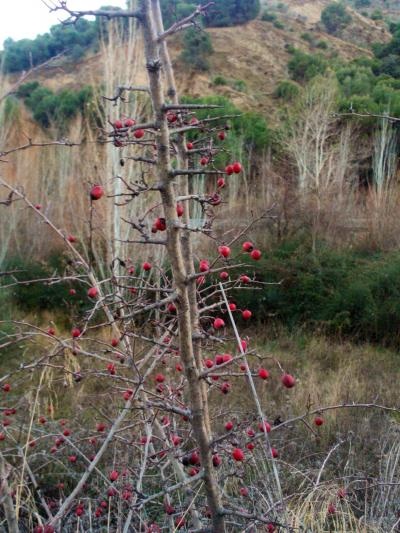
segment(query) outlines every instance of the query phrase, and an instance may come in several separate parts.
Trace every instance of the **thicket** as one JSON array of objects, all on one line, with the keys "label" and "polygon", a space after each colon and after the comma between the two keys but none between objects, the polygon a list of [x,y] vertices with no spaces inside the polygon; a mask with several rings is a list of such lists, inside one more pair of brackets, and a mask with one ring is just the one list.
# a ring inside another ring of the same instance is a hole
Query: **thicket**
[{"label": "thicket", "polygon": [[[260,4],[259,0],[215,0],[213,6],[207,13],[204,19],[206,26],[215,27],[231,26],[244,23],[253,19],[258,15],[260,8]],[[164,23],[167,26],[171,25],[176,21],[192,13],[199,3],[192,1],[168,0],[162,3],[162,8]]]},{"label": "thicket", "polygon": [[213,48],[210,36],[205,32],[194,28],[186,31],[183,40],[184,48],[181,54],[181,58],[185,64],[195,70],[202,71],[206,71],[210,69],[209,55],[213,53]]},{"label": "thicket", "polygon": [[[242,292],[237,299],[238,307],[251,309],[261,322],[276,322],[290,328],[304,328],[339,336],[348,337],[357,341],[368,341],[391,345],[400,346],[400,255],[398,251],[390,253],[368,253],[350,249],[337,250],[321,243],[317,253],[313,253],[306,239],[289,240],[273,247],[262,258],[261,268],[257,270],[256,279],[263,282],[276,282],[276,285],[262,285],[252,290]],[[252,266],[249,262],[249,275]]]},{"label": "thicket", "polygon": [[351,22],[352,18],[348,12],[343,4],[337,2],[333,2],[324,9],[321,14],[321,21],[325,27],[327,32],[331,34],[335,34],[339,32],[344,28]]},{"label": "thicket", "polygon": [[67,122],[79,113],[84,111],[87,104],[89,104],[93,97],[93,89],[89,86],[84,87],[76,91],[68,89],[64,89],[56,93],[49,89],[41,85],[36,81],[21,85],[15,95],[22,99],[27,107],[32,111],[33,117],[43,129],[53,125],[63,130]]},{"label": "thicket", "polygon": [[[109,22],[102,20],[89,21],[85,19],[80,19],[73,25],[66,25],[59,24],[52,26],[49,32],[38,36],[34,39],[24,39],[16,41],[10,38],[4,40],[4,49],[0,56],[0,62],[5,73],[12,73],[27,70],[61,54],[75,61],[81,58],[87,51],[96,49],[101,36],[107,40],[108,34]],[[128,19],[119,22],[122,31],[127,33],[128,27]],[[114,6],[103,6],[103,9],[114,10],[121,10]]]}]

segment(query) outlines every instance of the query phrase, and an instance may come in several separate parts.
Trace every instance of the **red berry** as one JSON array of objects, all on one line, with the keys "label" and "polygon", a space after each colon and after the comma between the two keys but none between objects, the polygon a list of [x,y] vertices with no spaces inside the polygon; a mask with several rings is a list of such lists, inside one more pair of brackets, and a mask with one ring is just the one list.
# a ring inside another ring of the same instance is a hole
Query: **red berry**
[{"label": "red berry", "polygon": [[250,254],[251,258],[255,260],[259,260],[261,257],[261,251],[257,249],[253,249]]},{"label": "red berry", "polygon": [[201,260],[199,264],[199,268],[200,272],[207,272],[209,269],[210,268],[209,263],[207,260]]},{"label": "red berry", "polygon": [[90,193],[90,195],[91,199],[95,201],[100,199],[104,194],[104,190],[102,186],[100,185],[94,185],[91,190]]},{"label": "red berry", "polygon": [[176,209],[177,216],[180,217],[184,214],[184,206],[183,208],[182,204],[177,204]]},{"label": "red berry", "polygon": [[137,139],[141,139],[144,135],[145,133],[143,129],[137,129],[134,133],[134,137]]},{"label": "red berry", "polygon": [[180,444],[182,439],[178,436],[177,435],[173,435],[171,439],[172,442],[175,447],[180,445],[178,444]]},{"label": "red berry", "polygon": [[128,390],[124,391],[123,395],[123,399],[126,401],[130,400],[130,398],[131,398],[133,394],[133,390],[131,389],[126,389]]},{"label": "red berry", "polygon": [[251,242],[247,241],[243,243],[242,246],[243,251],[247,252],[251,252],[249,251],[253,250],[253,244]]},{"label": "red berry", "polygon": [[218,249],[219,254],[225,258],[227,258],[230,256],[231,252],[231,251],[230,247],[223,245],[224,246],[219,246]]},{"label": "red berry", "polygon": [[250,310],[245,310],[242,312],[242,316],[244,320],[249,320],[251,318],[252,314]]},{"label": "red berry", "polygon": [[242,283],[247,284],[251,281],[249,277],[246,275],[241,275],[240,278],[239,278]]},{"label": "red berry", "polygon": [[214,330],[215,329],[220,329],[224,327],[225,325],[225,324],[224,320],[220,318],[216,318],[213,323]]},{"label": "red berry", "polygon": [[108,364],[107,365],[107,371],[108,371],[110,375],[115,375],[116,371],[115,365],[114,363],[110,363]]},{"label": "red berry", "polygon": [[296,381],[294,377],[291,375],[286,373],[282,375],[281,380],[282,384],[287,388],[291,388],[295,386]]},{"label": "red berry", "polygon": [[243,461],[244,459],[244,453],[242,449],[238,448],[234,448],[232,452],[232,456],[235,461]]},{"label": "red berry", "polygon": [[177,121],[177,116],[176,114],[172,112],[168,112],[166,118],[167,116],[167,120],[169,123],[173,123]]},{"label": "red berry", "polygon": [[218,134],[218,138],[221,140],[224,140],[226,135],[225,136],[225,132],[224,131],[220,131]]},{"label": "red berry", "polygon": [[77,238],[76,237],[72,235],[68,235],[67,240],[69,241],[67,242],[73,243],[77,242]]},{"label": "red berry", "polygon": [[229,382],[225,382],[221,385],[220,389],[223,394],[228,394],[230,392],[231,386]]},{"label": "red berry", "polygon": [[207,165],[209,163],[209,159],[206,157],[202,157],[200,160],[200,164],[203,166]]},{"label": "red berry", "polygon": [[116,120],[114,123],[114,127],[115,129],[119,129],[123,128],[123,124],[121,120]]},{"label": "red berry", "polygon": [[212,458],[214,468],[215,467],[219,467],[221,465],[222,461],[221,457],[217,454],[214,454]]},{"label": "red berry", "polygon": [[334,514],[336,513],[336,509],[335,505],[331,503],[331,504],[328,505],[327,513],[330,514]]},{"label": "red berry", "polygon": [[114,482],[115,481],[118,479],[119,475],[119,473],[115,470],[114,470],[109,473],[109,477],[110,481]]},{"label": "red berry", "polygon": [[241,487],[239,491],[241,496],[246,497],[248,496],[249,492],[247,488],[248,487]]},{"label": "red berry", "polygon": [[223,359],[223,355],[219,354],[220,355],[216,355],[215,362],[216,365],[220,365],[223,364],[224,360]]},{"label": "red berry", "polygon": [[233,168],[233,172],[238,174],[239,173],[242,171],[242,167],[241,163],[237,162],[235,162],[232,167]]},{"label": "red berry", "polygon": [[271,454],[273,458],[278,458],[279,456],[279,454],[277,450],[273,447],[271,447]]},{"label": "red berry", "polygon": [[219,276],[222,281],[224,281],[228,279],[229,277],[229,273],[225,271],[221,271],[223,272],[220,272]]},{"label": "red berry", "polygon": [[51,327],[49,327],[47,331],[48,335],[53,336],[54,336],[56,332],[55,328]]},{"label": "red berry", "polygon": [[98,294],[98,289],[96,287],[92,287],[88,290],[87,295],[91,298],[95,298]]},{"label": "red berry", "polygon": [[150,271],[152,267],[152,265],[148,262],[144,262],[142,266],[143,270],[146,271]]},{"label": "red berry", "polygon": [[228,175],[232,175],[234,172],[233,166],[231,165],[227,165],[225,169],[225,173]]},{"label": "red berry", "polygon": [[163,383],[165,380],[165,376],[162,374],[160,373],[156,375],[155,380],[155,381],[159,383]]},{"label": "red berry", "polygon": [[40,204],[36,204],[35,207],[36,210],[41,210],[42,209],[42,205]]},{"label": "red berry", "polygon": [[235,303],[231,302],[230,304],[229,302],[229,307],[230,311],[235,311],[237,307]]},{"label": "red berry", "polygon": [[226,431],[230,431],[232,430],[234,425],[232,421],[228,421],[225,425],[225,429]]},{"label": "red berry", "polygon": [[226,184],[225,179],[221,177],[222,178],[218,178],[217,183],[217,187],[220,188],[224,188]]},{"label": "red berry", "polygon": [[226,353],[222,355],[223,363],[226,363],[232,360],[232,356],[233,355]]},{"label": "red berry", "polygon": [[96,429],[98,432],[102,432],[106,429],[106,425],[103,423],[101,422],[96,424]]},{"label": "red berry", "polygon": [[206,359],[204,362],[205,366],[208,368],[212,368],[214,366],[214,362],[210,359]]},{"label": "red berry", "polygon": [[192,142],[188,142],[186,146],[187,150],[192,150],[194,146]]},{"label": "red berry", "polygon": [[114,347],[118,346],[119,342],[119,339],[115,338],[112,338],[111,341],[111,346]]},{"label": "red berry", "polygon": [[69,290],[69,294],[72,296],[76,295],[76,290],[72,288]]},{"label": "red berry", "polygon": [[263,432],[269,433],[271,430],[271,426],[268,422],[264,420],[263,422],[260,422],[258,426],[260,431]]},{"label": "red berry", "polygon": [[175,367],[176,371],[181,372],[183,371],[183,366],[179,363],[177,363]]},{"label": "red berry", "polygon": [[81,336],[81,332],[79,328],[73,328],[71,332],[73,338],[77,338]]},{"label": "red berry", "polygon": [[258,372],[258,376],[263,380],[268,379],[269,375],[269,374],[268,370],[264,368],[260,368]]},{"label": "red berry", "polygon": [[324,419],[322,417],[318,416],[316,418],[315,416],[314,422],[316,426],[320,426],[323,425],[324,421]]},{"label": "red berry", "polygon": [[193,125],[198,125],[199,123],[199,119],[198,121],[197,117],[193,116],[190,121],[190,123],[189,121],[190,125],[195,126]]},{"label": "red berry", "polygon": [[165,218],[161,217],[160,217],[156,219],[154,224],[155,228],[159,231],[165,231],[166,229],[166,222]]},{"label": "red berry", "polygon": [[177,309],[176,308],[175,304],[171,303],[169,303],[167,307],[168,312],[173,313],[175,313]]},{"label": "red berry", "polygon": [[252,442],[250,442],[246,444],[246,448],[251,451],[255,448],[255,444]]},{"label": "red berry", "polygon": [[129,118],[125,120],[124,126],[129,128],[135,125],[136,121],[133,119]]},{"label": "red berry", "polygon": [[0,441],[4,441],[6,437],[4,433],[0,432]]}]

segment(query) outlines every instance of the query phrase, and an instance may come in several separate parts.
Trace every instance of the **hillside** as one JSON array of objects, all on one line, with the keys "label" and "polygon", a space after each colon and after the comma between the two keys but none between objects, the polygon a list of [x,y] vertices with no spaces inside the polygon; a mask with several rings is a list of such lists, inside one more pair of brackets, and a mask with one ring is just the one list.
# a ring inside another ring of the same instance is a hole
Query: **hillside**
[{"label": "hillside", "polygon": [[[276,108],[273,93],[277,83],[288,76],[287,65],[290,55],[287,48],[294,47],[309,53],[321,52],[327,58],[337,57],[346,61],[362,56],[372,57],[372,52],[366,47],[373,42],[389,42],[390,34],[381,22],[372,21],[355,12],[352,24],[346,29],[342,38],[336,37],[323,31],[319,22],[322,9],[327,1],[307,2],[303,0],[297,0],[288,4],[288,11],[279,14],[278,19],[284,27],[278,28],[271,22],[256,20],[240,26],[240,32],[237,27],[213,28],[207,30],[212,40],[214,52],[210,57],[211,68],[209,72],[201,73],[189,69],[179,59],[182,47],[181,37],[171,41],[171,48],[181,93],[197,97],[218,94],[229,97],[238,106],[243,109],[258,111],[270,115]],[[57,67],[49,67],[38,73],[37,78],[43,84],[54,90],[61,88],[75,88],[84,84],[100,84],[103,69],[100,53],[88,57],[75,64],[64,63]],[[328,49],[320,51],[302,38],[307,31],[315,41],[325,41]],[[216,76],[221,76],[227,80],[227,84],[218,86],[212,83]],[[138,76],[138,83],[143,84],[146,74],[144,68]],[[245,83],[238,86],[237,81]]]}]

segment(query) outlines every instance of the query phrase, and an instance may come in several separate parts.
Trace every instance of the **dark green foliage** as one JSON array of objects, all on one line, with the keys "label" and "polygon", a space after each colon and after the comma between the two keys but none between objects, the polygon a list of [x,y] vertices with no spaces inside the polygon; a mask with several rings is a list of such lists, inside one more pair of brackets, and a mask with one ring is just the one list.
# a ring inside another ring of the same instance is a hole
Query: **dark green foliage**
[{"label": "dark green foliage", "polygon": [[91,87],[85,87],[77,91],[66,89],[54,94],[50,89],[39,85],[37,82],[30,82],[20,86],[17,92],[17,96],[23,98],[26,106],[32,111],[34,119],[43,127],[46,128],[53,124],[63,131],[65,129],[66,123],[78,113],[83,112],[85,105],[93,98],[93,92]]},{"label": "dark green foliage", "polygon": [[[79,284],[70,282],[64,283],[51,284],[46,281],[40,282],[34,281],[40,279],[47,279],[58,275],[62,275],[63,270],[62,257],[54,255],[45,262],[35,262],[20,257],[10,258],[7,262],[5,271],[18,270],[20,271],[13,274],[14,279],[20,282],[27,282],[32,280],[32,283],[19,284],[14,286],[10,292],[11,302],[21,310],[34,312],[46,310],[66,310],[68,305],[71,305],[71,299],[69,296],[69,289],[73,287],[77,292],[73,301],[74,305],[83,305],[87,300],[84,287]],[[4,282],[12,282],[9,278]]]},{"label": "dark green foliage", "polygon": [[262,14],[261,19],[263,21],[268,22],[272,22],[276,21],[277,17],[276,14],[266,11]]},{"label": "dark green foliage", "polygon": [[[314,255],[304,241],[283,243],[264,255],[257,268],[257,280],[269,282],[282,282],[281,284],[265,286],[260,290],[237,292],[238,305],[242,308],[250,308],[260,321],[277,320],[289,327],[310,327],[330,334],[349,336],[356,340],[379,342],[400,345],[400,253],[382,254],[364,254],[349,250],[339,251],[322,246],[318,254]],[[254,269],[254,262],[249,264],[249,269]]]},{"label": "dark green foliage", "polygon": [[284,29],[285,27],[283,23],[281,21],[277,20],[273,23],[273,24],[275,28],[280,29]]},{"label": "dark green foliage", "polygon": [[183,38],[184,48],[181,57],[184,63],[194,69],[194,70],[203,71],[209,70],[210,67],[208,57],[213,51],[212,43],[208,34],[204,31],[193,28],[186,31]]},{"label": "dark green foliage", "polygon": [[362,8],[369,7],[371,4],[371,0],[355,0],[355,7],[358,8]]},{"label": "dark green foliage", "polygon": [[[34,39],[24,39],[16,41],[10,38],[4,41],[4,49],[0,57],[4,72],[9,73],[27,70],[44,62],[58,55],[63,54],[75,61],[80,60],[88,50],[96,48],[101,36],[107,39],[110,22],[103,18],[91,21],[81,18],[75,24],[67,26],[60,24],[52,26],[49,32],[38,36]],[[124,36],[128,33],[129,23],[128,19],[119,19],[120,29]],[[102,8],[113,11],[121,9],[114,6],[106,6]]]},{"label": "dark green foliage", "polygon": [[228,81],[225,77],[218,75],[213,80],[213,84],[217,86],[224,86],[228,85]]},{"label": "dark green foliage", "polygon": [[296,99],[299,95],[301,91],[301,87],[296,83],[292,81],[288,80],[284,80],[279,82],[274,92],[274,96],[285,101],[291,101]]},{"label": "dark green foliage", "polygon": [[[259,0],[214,0],[214,4],[209,10],[204,18],[206,26],[212,26],[216,27],[225,26],[230,26],[244,23],[255,18],[259,14],[260,6]],[[161,3],[164,22],[165,26],[168,27],[178,20],[188,15],[194,11],[199,2],[190,1],[166,0]]]},{"label": "dark green foliage", "polygon": [[32,67],[40,64],[61,53],[72,56],[76,59],[79,51],[80,56],[98,40],[97,26],[95,22],[91,22],[81,18],[74,26],[64,26],[60,24],[53,26],[48,33],[39,36],[34,39],[24,39],[17,41],[10,39],[4,40],[4,52],[2,53],[3,65],[4,72],[17,72],[23,70],[27,70]]},{"label": "dark green foliage", "polygon": [[314,55],[305,53],[299,50],[295,50],[293,57],[289,60],[288,65],[289,74],[293,80],[300,82],[305,82],[309,81],[314,77],[325,72],[327,65],[323,57],[319,55]]},{"label": "dark green foliage", "polygon": [[321,20],[325,27],[328,33],[335,34],[339,32],[350,23],[352,19],[350,15],[343,4],[337,2],[333,2],[324,9],[321,14]]},{"label": "dark green foliage", "polygon": [[369,17],[373,20],[383,20],[383,15],[381,10],[380,9],[376,9],[371,13],[371,17]]}]

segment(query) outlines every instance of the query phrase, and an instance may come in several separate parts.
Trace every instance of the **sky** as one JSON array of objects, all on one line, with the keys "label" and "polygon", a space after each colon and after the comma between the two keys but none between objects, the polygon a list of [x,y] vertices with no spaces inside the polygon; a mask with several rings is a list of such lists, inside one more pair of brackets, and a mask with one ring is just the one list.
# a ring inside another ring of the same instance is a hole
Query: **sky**
[{"label": "sky", "polygon": [[[41,0],[0,0],[1,7],[0,26],[0,49],[3,49],[3,43],[6,38],[11,37],[15,40],[26,38],[33,38],[37,35],[47,32],[51,26],[58,23],[61,16],[61,12],[50,14],[48,9]],[[69,8],[79,10],[88,10],[97,9],[105,5],[114,5],[120,7],[126,7],[126,0],[68,0],[67,4]]]}]

